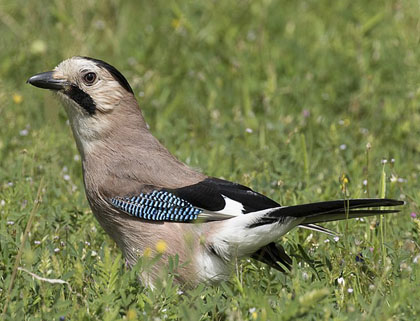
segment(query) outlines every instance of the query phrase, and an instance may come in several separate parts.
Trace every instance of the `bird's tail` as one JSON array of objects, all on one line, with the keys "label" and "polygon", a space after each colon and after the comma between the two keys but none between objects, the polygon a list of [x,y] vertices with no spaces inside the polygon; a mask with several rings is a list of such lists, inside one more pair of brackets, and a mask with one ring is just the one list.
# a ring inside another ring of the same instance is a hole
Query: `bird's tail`
[{"label": "bird's tail", "polygon": [[382,214],[386,214],[399,212],[399,210],[391,207],[404,205],[403,201],[388,199],[351,199],[320,202],[293,206],[277,207],[237,216],[219,223],[218,228],[209,241],[214,252],[226,259],[233,255],[238,257],[251,256],[279,270],[285,270],[276,262],[280,262],[286,269],[290,268],[290,259],[283,249],[276,249],[274,242],[293,228],[299,226],[329,234],[335,233],[316,224],[324,222]]},{"label": "bird's tail", "polygon": [[279,209],[268,214],[271,217],[282,217],[287,216],[299,218],[303,218],[300,225],[312,226],[310,225],[313,224],[339,220],[349,219],[377,215],[395,213],[401,211],[397,209],[383,209],[386,208],[404,205],[403,201],[391,199],[349,199],[347,200],[339,200],[320,202],[284,207],[279,208]]},{"label": "bird's tail", "polygon": [[[286,217],[294,217],[301,222],[298,226],[304,228],[336,236],[335,232],[315,224],[325,222],[370,216],[383,214],[398,213],[398,209],[388,208],[392,207],[404,205],[403,201],[388,199],[350,199],[348,200],[338,200],[321,202],[292,206],[278,208],[271,212],[269,212],[252,225],[256,226],[260,226],[264,224],[270,224],[270,220],[280,222]],[[275,242],[263,247],[251,256],[282,272],[291,269],[291,259],[286,253],[282,247],[277,249]]]}]

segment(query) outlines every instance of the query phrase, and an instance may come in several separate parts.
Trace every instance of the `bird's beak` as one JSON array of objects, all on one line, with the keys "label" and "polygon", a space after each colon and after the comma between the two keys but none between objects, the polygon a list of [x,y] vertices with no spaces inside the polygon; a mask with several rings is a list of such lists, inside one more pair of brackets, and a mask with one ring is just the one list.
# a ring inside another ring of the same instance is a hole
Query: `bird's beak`
[{"label": "bird's beak", "polygon": [[50,72],[45,72],[37,74],[31,77],[27,80],[27,83],[40,88],[55,90],[60,90],[66,88],[64,87],[70,85],[68,81],[64,79],[57,79],[53,77],[54,73],[53,71],[48,71]]}]

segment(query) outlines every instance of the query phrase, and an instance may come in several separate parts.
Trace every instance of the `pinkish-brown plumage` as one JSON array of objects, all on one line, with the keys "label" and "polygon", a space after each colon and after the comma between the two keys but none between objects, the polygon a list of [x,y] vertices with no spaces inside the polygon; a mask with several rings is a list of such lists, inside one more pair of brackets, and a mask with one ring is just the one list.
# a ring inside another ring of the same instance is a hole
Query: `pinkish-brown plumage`
[{"label": "pinkish-brown plumage", "polygon": [[[290,267],[291,260],[282,248],[273,242],[296,226],[328,233],[332,232],[314,224],[319,222],[394,212],[396,210],[368,210],[367,207],[402,205],[400,201],[380,199],[341,200],[308,204],[289,207],[282,207],[276,202],[241,185],[218,179],[208,177],[177,160],[150,132],[127,80],[113,67],[102,61],[84,57],[74,57],[60,63],[53,71],[36,75],[27,81],[38,87],[55,90],[65,106],[78,149],[82,157],[83,175],[87,198],[93,213],[103,228],[115,241],[123,253],[129,266],[134,265],[140,256],[158,251],[162,256],[160,262],[141,275],[143,282],[152,286],[169,257],[178,255],[180,267],[176,275],[176,280],[183,284],[195,285],[199,282],[217,282],[228,277],[237,258],[251,256],[281,271]],[[127,206],[117,207],[112,201],[115,197],[125,199],[145,194],[149,195],[156,191],[163,191],[168,198],[176,198],[189,206],[170,203],[167,199],[137,204],[136,211],[148,210],[164,214],[151,217],[144,213],[139,216]],[[197,222],[173,222],[190,210],[199,211]],[[159,246],[163,241],[165,246],[159,251]]]}]

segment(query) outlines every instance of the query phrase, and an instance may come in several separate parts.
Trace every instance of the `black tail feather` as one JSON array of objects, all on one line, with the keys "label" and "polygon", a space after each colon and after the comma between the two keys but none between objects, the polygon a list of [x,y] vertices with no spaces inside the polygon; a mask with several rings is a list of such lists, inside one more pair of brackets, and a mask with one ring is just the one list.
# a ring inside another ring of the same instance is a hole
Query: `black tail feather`
[{"label": "black tail feather", "polygon": [[350,219],[386,214],[398,213],[401,210],[355,210],[343,211],[345,210],[339,211],[338,210],[333,212],[316,214],[311,216],[306,217],[302,224],[307,224],[320,223],[341,220]]},{"label": "black tail feather", "polygon": [[[359,208],[382,207],[399,206],[404,205],[403,201],[388,199],[351,199],[347,200],[339,200],[320,202],[284,207],[280,208],[278,211],[274,211],[269,214],[270,217],[282,217],[286,216],[297,217],[306,217],[317,216],[323,214],[339,214],[346,213],[346,211]],[[385,212],[381,213],[377,212],[376,214],[385,214],[391,212]],[[392,210],[390,211],[394,212],[396,211]],[[367,210],[366,212],[371,212]]]},{"label": "black tail feather", "polygon": [[[348,200],[338,200],[306,204],[279,208],[269,213],[259,221],[248,227],[252,228],[267,224],[271,224],[287,217],[305,218],[299,226],[323,232],[329,234],[333,232],[313,224],[324,222],[347,219],[384,214],[396,213],[400,211],[396,209],[382,209],[384,207],[400,206],[406,204],[402,201],[391,199],[352,199]],[[270,243],[253,254],[252,258],[256,259],[282,272],[286,272],[284,268],[290,270],[292,262],[290,258],[279,244]],[[380,209],[368,209],[376,207]]]},{"label": "black tail feather", "polygon": [[326,234],[332,236],[337,236],[338,234],[338,233],[334,231],[318,225],[309,223],[307,224],[302,224],[298,225],[298,227],[303,228],[314,231]]}]

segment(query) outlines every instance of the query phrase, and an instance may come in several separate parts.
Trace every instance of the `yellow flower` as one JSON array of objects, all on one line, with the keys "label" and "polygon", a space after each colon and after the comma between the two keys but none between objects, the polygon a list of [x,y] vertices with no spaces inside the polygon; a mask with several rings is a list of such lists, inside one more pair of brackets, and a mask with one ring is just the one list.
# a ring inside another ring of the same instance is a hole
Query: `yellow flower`
[{"label": "yellow flower", "polygon": [[135,310],[131,309],[130,308],[127,312],[126,316],[127,318],[127,320],[137,320],[137,314]]},{"label": "yellow flower", "polygon": [[19,104],[22,103],[23,99],[23,98],[20,94],[14,93],[12,97],[13,101],[15,104]]},{"label": "yellow flower", "polygon": [[166,252],[167,248],[167,243],[165,241],[161,240],[156,243],[156,249],[160,254],[164,254],[162,253]]},{"label": "yellow flower", "polygon": [[252,314],[252,318],[255,320],[256,320],[258,316],[257,314],[258,313],[254,311]]},{"label": "yellow flower", "polygon": [[151,257],[152,253],[152,252],[151,248],[147,247],[148,248],[145,248],[143,252],[143,256],[148,258]]},{"label": "yellow flower", "polygon": [[179,19],[173,19],[171,23],[172,27],[176,30],[180,28],[181,24],[181,20]]},{"label": "yellow flower", "polygon": [[346,174],[343,173],[340,178],[341,188],[343,193],[346,193],[347,191],[347,186],[349,183],[350,182],[349,179]]}]

